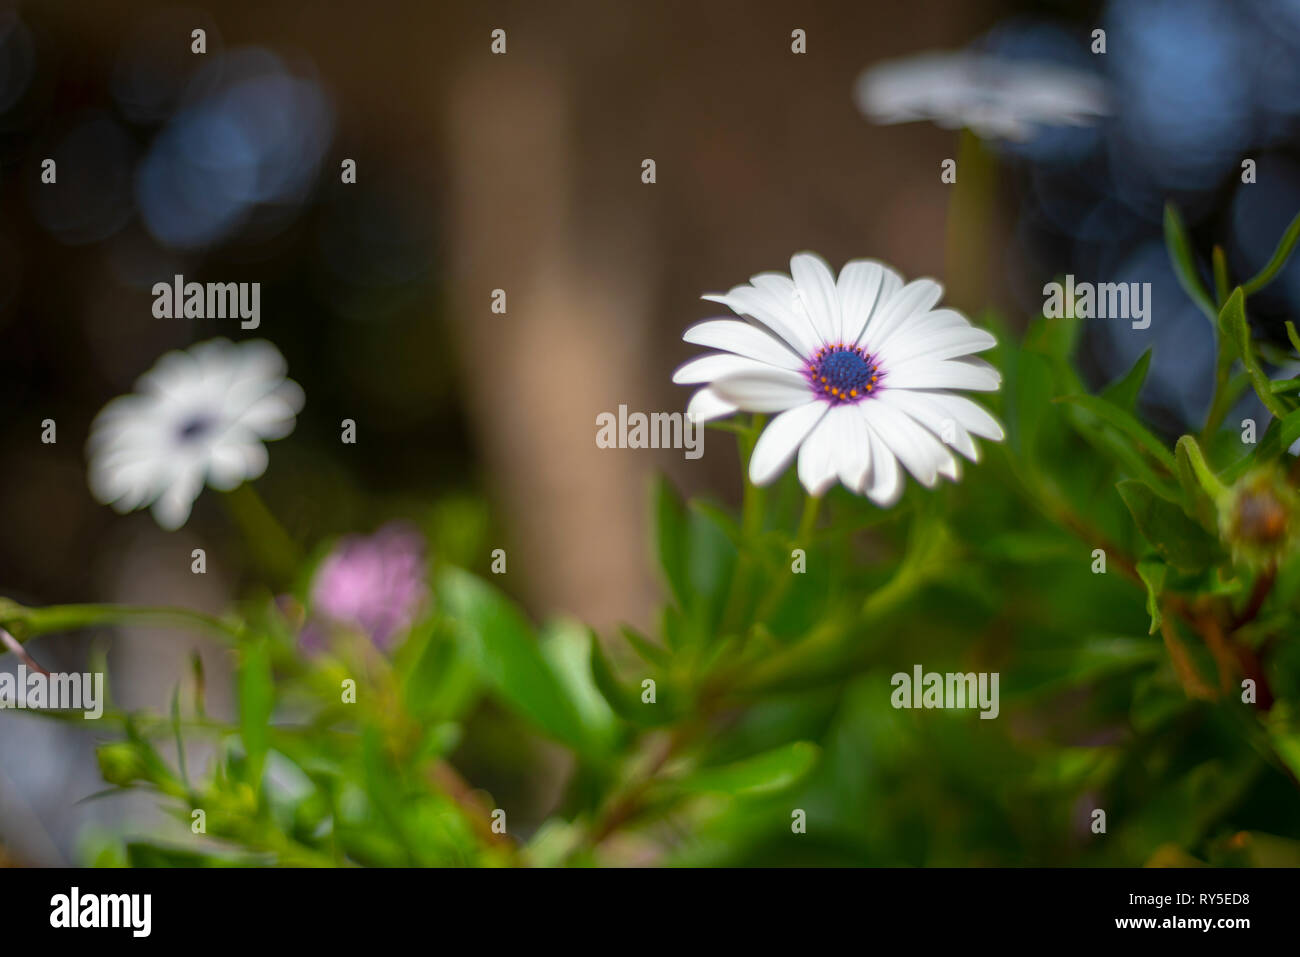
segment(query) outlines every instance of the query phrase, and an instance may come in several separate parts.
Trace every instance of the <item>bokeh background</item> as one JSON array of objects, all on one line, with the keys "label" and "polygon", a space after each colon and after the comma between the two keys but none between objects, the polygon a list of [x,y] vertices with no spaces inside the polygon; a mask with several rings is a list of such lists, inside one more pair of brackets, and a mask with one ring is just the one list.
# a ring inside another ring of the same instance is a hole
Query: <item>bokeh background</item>
[{"label": "bokeh background", "polygon": [[[475,517],[465,540],[509,551],[508,589],[536,615],[571,614],[600,627],[648,621],[658,589],[647,554],[647,480],[662,470],[683,488],[735,500],[740,476],[731,444],[712,432],[698,462],[673,451],[603,451],[594,446],[595,415],[616,409],[681,410],[688,394],[669,375],[690,352],[679,332],[715,308],[698,300],[812,247],[837,266],[851,257],[881,257],[908,275],[947,275],[949,188],[939,181],[939,162],[957,154],[957,135],[926,124],[874,127],[855,110],[852,85],[863,69],[885,58],[970,45],[1102,73],[1116,112],[1097,127],[1046,132],[1024,144],[993,146],[1001,163],[981,235],[982,281],[949,290],[958,307],[998,307],[1018,325],[1041,308],[1043,284],[1056,276],[1153,283],[1152,327],[1094,322],[1083,340],[1084,373],[1102,383],[1156,345],[1144,409],[1170,432],[1203,416],[1213,372],[1212,332],[1176,284],[1161,243],[1161,207],[1174,197],[1200,242],[1221,241],[1238,276],[1257,270],[1300,203],[1300,3],[1293,0],[1118,0],[1102,3],[917,0],[902,2],[392,3],[373,5],[229,0],[216,7],[108,0],[94,4],[0,4],[0,595],[24,602],[131,601],[222,609],[249,584],[251,563],[215,496],[207,492],[181,532],[163,534],[146,513],[122,517],[92,501],[86,486],[83,446],[92,417],[167,350],[217,335],[271,339],[308,398],[292,438],[275,444],[259,491],[292,532],[311,542],[406,515],[429,524]],[[22,863],[79,862],[94,832],[153,824],[148,801],[80,802],[99,787],[89,736],[26,715],[0,712],[0,855]],[[46,668],[81,668],[93,642],[107,647],[123,705],[163,707],[195,644],[176,633],[121,629],[112,634],[51,637],[32,646]],[[253,334],[231,320],[154,319],[150,286],[180,273],[188,280],[262,283],[262,326]],[[1251,301],[1262,336],[1278,335],[1300,297],[1300,266]],[[190,574],[192,548],[208,550],[208,575]],[[357,445],[339,444],[341,419],[357,421]],[[40,162],[57,160],[57,185],[40,184]],[[1088,52],[1094,28],[1108,31],[1105,56]],[[494,28],[507,30],[507,55],[489,53]],[[807,31],[808,54],[791,54],[792,29]],[[207,54],[189,52],[194,28],[206,30]],[[45,418],[57,421],[57,444],[39,442]],[[1240,182],[1243,158],[1257,161],[1257,183]],[[342,160],[356,160],[357,183],[340,183]],[[657,183],[641,183],[642,159],[656,160]],[[496,288],[507,292],[507,314],[490,311]],[[204,649],[216,676],[224,659]]]}]

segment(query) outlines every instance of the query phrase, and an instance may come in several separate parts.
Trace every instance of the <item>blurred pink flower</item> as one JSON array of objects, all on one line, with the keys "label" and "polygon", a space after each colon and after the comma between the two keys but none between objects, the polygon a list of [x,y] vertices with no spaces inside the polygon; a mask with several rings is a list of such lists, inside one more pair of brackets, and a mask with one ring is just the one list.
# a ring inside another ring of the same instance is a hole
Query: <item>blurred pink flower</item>
[{"label": "blurred pink flower", "polygon": [[303,631],[301,642],[307,650],[315,650],[324,644],[318,620],[361,629],[380,649],[389,650],[393,641],[413,624],[428,598],[425,570],[425,543],[420,534],[409,526],[396,523],[384,526],[371,536],[349,536],[341,540],[319,566],[312,583],[310,598],[313,621]]}]

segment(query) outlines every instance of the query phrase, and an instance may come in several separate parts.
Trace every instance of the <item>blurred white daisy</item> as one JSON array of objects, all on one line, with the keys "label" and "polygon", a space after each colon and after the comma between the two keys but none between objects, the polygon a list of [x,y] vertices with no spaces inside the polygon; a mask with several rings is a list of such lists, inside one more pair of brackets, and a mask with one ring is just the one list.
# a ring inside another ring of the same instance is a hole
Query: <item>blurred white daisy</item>
[{"label": "blurred white daisy", "polygon": [[674,383],[706,385],[691,398],[687,414],[699,422],[741,411],[778,413],[757,440],[749,465],[750,479],[760,485],[772,482],[798,453],[798,476],[810,495],[822,496],[837,480],[884,507],[895,503],[904,488],[898,462],[921,483],[932,488],[941,476],[959,478],[959,465],[948,446],[975,462],[979,454],[973,435],[1001,441],[1004,432],[987,410],[952,390],[996,391],[1001,377],[991,365],[972,355],[995,346],[995,338],[952,309],[935,309],[943,290],[929,278],[906,283],[893,269],[868,259],[846,263],[837,280],[827,264],[815,254],[799,253],[791,258],[791,274],[763,273],[723,295],[704,296],[755,322],[724,318],[702,322],[687,330],[683,340],[720,351],[688,361],[674,373]]},{"label": "blurred white daisy", "polygon": [[263,442],[290,435],[305,398],[299,384],[285,378],[286,362],[278,350],[264,339],[235,344],[220,338],[163,355],[137,382],[135,393],[112,400],[94,420],[87,446],[90,488],[97,499],[123,513],[152,504],[152,513],[161,527],[172,530],[184,525],[204,484],[227,491],[264,472],[269,459]]},{"label": "blurred white daisy", "polygon": [[1101,78],[1095,74],[1039,61],[1016,60],[972,52],[924,54],[877,64],[860,75],[854,91],[858,108],[877,124],[929,120],[946,129],[968,128],[982,138],[1023,141],[1032,137],[1036,126],[1087,126],[1108,112],[1106,92]]}]

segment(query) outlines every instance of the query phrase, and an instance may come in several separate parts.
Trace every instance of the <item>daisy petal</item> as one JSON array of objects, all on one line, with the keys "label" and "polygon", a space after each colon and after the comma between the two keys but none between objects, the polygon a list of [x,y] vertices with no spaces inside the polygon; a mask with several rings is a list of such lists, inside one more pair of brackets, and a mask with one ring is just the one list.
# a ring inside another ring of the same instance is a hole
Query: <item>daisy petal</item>
[{"label": "daisy petal", "polygon": [[879,401],[898,409],[932,432],[940,441],[955,448],[973,462],[978,461],[979,451],[970,434],[945,408],[942,402],[925,392],[901,389],[881,391]]},{"label": "daisy petal", "polygon": [[810,401],[803,405],[788,409],[775,417],[758,438],[750,458],[749,471],[751,481],[756,485],[766,485],[776,478],[795,455],[801,444],[826,413],[829,406],[822,402]]},{"label": "daisy petal", "polygon": [[937,483],[939,474],[953,476],[957,467],[955,458],[932,435],[913,420],[895,408],[882,402],[866,402],[861,407],[863,414],[876,433],[912,475],[925,486],[932,487]]},{"label": "daisy petal", "polygon": [[834,485],[837,478],[834,448],[835,431],[831,424],[830,416],[824,416],[800,447],[797,468],[799,480],[809,495],[816,497],[822,496]]},{"label": "daisy petal", "polygon": [[735,404],[738,408],[753,412],[780,412],[808,402],[812,395],[806,381],[801,375],[772,367],[756,364],[759,370],[725,376],[711,383],[711,388],[722,400]]},{"label": "daisy petal", "polygon": [[736,406],[720,398],[708,387],[695,392],[688,405],[686,415],[692,422],[701,423],[732,414],[738,410]]},{"label": "daisy petal", "polygon": [[189,468],[177,473],[172,479],[171,483],[153,504],[152,512],[159,525],[165,530],[173,531],[181,527],[189,518],[193,504],[202,488],[204,478],[200,470]]},{"label": "daisy petal", "polygon": [[679,384],[689,384],[706,383],[726,375],[755,372],[774,369],[771,365],[753,359],[719,352],[698,357],[685,363],[674,372],[672,382]]},{"label": "daisy petal", "polygon": [[841,324],[838,340],[842,342],[856,342],[878,303],[885,277],[885,267],[878,262],[867,260],[856,260],[846,264],[841,271],[837,283],[837,294],[840,300]]},{"label": "daisy petal", "polygon": [[808,316],[821,341],[827,345],[839,341],[841,326],[840,308],[834,275],[824,260],[815,254],[805,252],[794,255],[791,259],[791,275]]},{"label": "daisy petal", "polygon": [[883,383],[886,388],[929,389],[962,389],[978,391],[996,391],[1000,384],[1000,375],[989,365],[973,359],[937,360],[926,358],[916,358],[888,368]]},{"label": "daisy petal", "polygon": [[833,448],[836,474],[845,487],[853,491],[860,491],[867,480],[872,462],[870,442],[865,421],[857,406],[845,404],[836,407],[830,412],[834,419],[835,443]]},{"label": "daisy petal", "polygon": [[903,482],[897,460],[885,442],[867,421],[871,453],[871,468],[870,477],[865,489],[866,496],[878,506],[884,508],[890,507],[898,501],[903,491]]},{"label": "daisy petal", "polygon": [[880,358],[887,365],[898,365],[915,358],[924,358],[936,360],[959,358],[992,348],[997,344],[992,334],[984,330],[969,326],[964,329],[951,329],[928,333],[917,331],[907,336],[897,336],[882,351]]},{"label": "daisy petal", "polygon": [[804,362],[783,341],[755,326],[741,320],[727,319],[715,319],[699,323],[687,329],[682,338],[686,342],[731,353],[794,371],[800,371]]},{"label": "daisy petal", "polygon": [[945,414],[952,417],[962,427],[975,436],[1000,441],[1005,438],[1004,430],[994,417],[978,404],[966,397],[943,391],[903,390],[915,395],[927,396],[939,403]]},{"label": "daisy petal", "polygon": [[704,299],[722,304],[739,314],[749,316],[765,325],[788,343],[799,355],[810,355],[819,344],[814,333],[799,310],[794,294],[794,285],[787,277],[783,277],[790,286],[786,295],[755,285],[739,285],[722,295],[705,295]]},{"label": "daisy petal", "polygon": [[929,279],[918,279],[908,284],[881,303],[864,330],[860,342],[871,354],[880,353],[897,330],[906,325],[908,320],[925,314],[940,300],[943,290],[938,283]]}]

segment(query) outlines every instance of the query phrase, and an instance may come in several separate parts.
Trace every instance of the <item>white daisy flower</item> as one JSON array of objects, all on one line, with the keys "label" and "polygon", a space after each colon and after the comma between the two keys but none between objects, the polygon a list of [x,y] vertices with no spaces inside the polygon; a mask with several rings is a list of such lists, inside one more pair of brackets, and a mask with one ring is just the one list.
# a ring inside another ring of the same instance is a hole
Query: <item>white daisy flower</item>
[{"label": "white daisy flower", "polygon": [[1105,86],[1098,75],[1043,62],[1018,60],[971,52],[921,54],[910,58],[882,62],[866,70],[856,82],[855,96],[858,106],[872,121],[883,124],[927,120],[947,129],[968,128],[982,138],[1023,141],[1032,137],[1036,126],[1087,126],[1108,112]]},{"label": "white daisy flower", "polygon": [[674,373],[674,383],[706,385],[691,398],[687,414],[699,422],[741,411],[778,413],[757,440],[749,465],[750,480],[760,485],[772,482],[798,453],[798,476],[810,495],[821,496],[837,481],[884,507],[895,503],[904,488],[898,462],[926,487],[935,487],[939,476],[959,478],[959,465],[948,446],[975,462],[979,453],[972,436],[1001,440],[1004,430],[981,406],[951,390],[996,391],[1001,377],[990,364],[971,355],[993,347],[997,340],[952,309],[934,309],[942,294],[941,285],[927,278],[907,283],[892,269],[871,259],[848,262],[836,278],[822,258],[802,252],[791,257],[791,275],[765,272],[721,295],[703,296],[755,321],[720,318],[699,323],[686,331],[684,341],[720,350],[689,361]]},{"label": "white daisy flower", "polygon": [[205,483],[226,491],[264,473],[269,459],[263,442],[291,434],[305,395],[297,383],[285,378],[286,362],[278,350],[264,339],[235,344],[220,338],[192,346],[188,351],[170,351],[137,380],[135,393],[112,400],[94,420],[87,446],[90,488],[97,499],[123,513],[152,504],[153,515],[162,528],[173,530],[183,525]]}]

